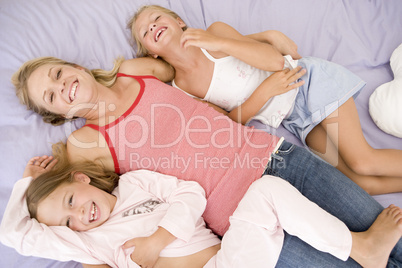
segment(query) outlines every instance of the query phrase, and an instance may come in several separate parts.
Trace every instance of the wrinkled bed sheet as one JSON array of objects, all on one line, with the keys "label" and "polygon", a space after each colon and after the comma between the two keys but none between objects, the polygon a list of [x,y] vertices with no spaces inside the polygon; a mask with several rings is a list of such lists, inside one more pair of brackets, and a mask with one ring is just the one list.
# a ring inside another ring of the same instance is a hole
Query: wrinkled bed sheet
[{"label": "wrinkled bed sheet", "polygon": [[[395,148],[402,149],[402,139],[391,136],[378,129],[371,119],[368,112],[368,99],[375,88],[393,79],[389,64],[390,55],[398,45],[402,43],[402,0],[343,0],[267,0],[263,1],[245,0],[241,1],[229,0],[170,0],[151,1],[137,0],[68,0],[38,0],[34,1],[18,0],[0,0],[0,99],[2,111],[0,115],[0,168],[1,172],[0,191],[0,215],[3,215],[14,182],[20,178],[26,163],[33,156],[51,153],[51,144],[65,139],[71,132],[84,123],[82,120],[59,127],[53,127],[42,122],[40,117],[19,104],[10,80],[11,76],[24,61],[41,56],[56,56],[92,68],[111,69],[114,57],[122,56],[129,58],[135,57],[135,50],[132,45],[129,30],[125,28],[127,21],[139,6],[150,3],[158,4],[175,10],[191,27],[205,28],[215,21],[221,20],[233,26],[244,34],[273,29],[282,31],[298,44],[300,55],[321,57],[341,64],[363,78],[368,83],[356,101],[365,137],[374,148]],[[0,245],[0,267],[81,267],[74,263],[61,263],[54,261],[20,256],[12,249]],[[385,206],[392,203],[402,206],[402,194],[388,194],[374,197]],[[275,134],[284,136],[290,141],[300,144],[294,137],[281,128],[271,131]],[[261,123],[253,122],[256,127],[265,128]]]}]

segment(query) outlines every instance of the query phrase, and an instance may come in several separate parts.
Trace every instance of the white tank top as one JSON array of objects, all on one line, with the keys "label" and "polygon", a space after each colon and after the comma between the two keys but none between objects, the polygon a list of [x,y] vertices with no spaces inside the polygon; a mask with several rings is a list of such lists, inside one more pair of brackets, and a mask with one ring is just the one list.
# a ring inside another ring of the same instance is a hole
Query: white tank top
[{"label": "white tank top", "polygon": [[[206,50],[201,49],[207,58],[214,63],[214,70],[212,79],[206,95],[203,100],[210,102],[228,111],[232,110],[243,103],[263,81],[273,73],[253,67],[234,57],[230,56],[218,59],[213,58]],[[283,120],[291,113],[298,90],[299,89],[295,89],[280,95],[272,97],[260,110],[253,118],[273,127],[277,128]],[[299,61],[291,59],[290,55],[284,56],[285,62],[284,68],[294,69]],[[175,87],[180,89],[173,81],[172,84]]]}]

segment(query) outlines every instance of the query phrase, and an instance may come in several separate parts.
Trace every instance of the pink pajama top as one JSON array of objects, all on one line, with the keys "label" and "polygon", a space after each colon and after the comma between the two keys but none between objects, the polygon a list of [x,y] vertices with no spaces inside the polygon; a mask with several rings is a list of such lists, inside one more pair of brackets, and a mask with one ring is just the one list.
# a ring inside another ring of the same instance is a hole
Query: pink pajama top
[{"label": "pink pajama top", "polygon": [[160,257],[178,257],[190,255],[220,243],[219,239],[207,228],[201,216],[205,208],[206,200],[203,190],[198,183],[178,180],[174,177],[145,170],[139,170],[126,173],[120,177],[119,184],[112,193],[118,199],[108,219],[102,224],[92,229],[81,232],[76,232],[65,226],[48,226],[30,218],[25,197],[25,192],[32,178],[24,178],[18,181],[15,185],[0,226],[0,242],[17,250],[19,254],[53,259],[61,261],[74,261],[90,264],[101,264],[106,263],[112,267],[125,268],[139,268],[137,264],[132,261],[130,255],[135,250],[134,246],[125,250],[122,246],[127,240],[138,237],[148,237],[161,226],[177,238],[160,252]]},{"label": "pink pajama top", "polygon": [[261,177],[279,138],[263,131],[247,127],[237,123],[205,104],[195,100],[179,90],[164,83],[152,76],[131,76],[119,73],[118,77],[131,77],[139,82],[141,86],[140,92],[130,108],[120,117],[105,126],[85,125],[99,131],[104,136],[113,158],[116,172],[120,174],[133,170],[144,169],[171,175],[183,180],[195,180],[204,188],[208,200],[206,210],[203,216],[209,228],[219,235],[223,235],[229,226],[229,218],[252,182]]}]

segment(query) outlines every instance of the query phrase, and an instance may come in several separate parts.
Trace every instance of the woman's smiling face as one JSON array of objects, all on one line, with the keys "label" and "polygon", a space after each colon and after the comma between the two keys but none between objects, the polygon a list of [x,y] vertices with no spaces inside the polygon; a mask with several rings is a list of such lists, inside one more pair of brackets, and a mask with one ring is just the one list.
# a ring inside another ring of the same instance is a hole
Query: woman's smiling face
[{"label": "woman's smiling face", "polygon": [[[96,95],[96,91],[90,89],[95,89],[95,79],[81,67],[76,67],[69,65],[64,65],[46,64],[37,68],[30,76],[27,83],[29,96],[36,105],[45,109],[53,113],[64,115],[66,117],[74,113],[74,116],[83,117],[86,113],[91,103]],[[79,104],[82,109],[77,108]]]},{"label": "woman's smiling face", "polygon": [[43,200],[39,202],[37,210],[37,217],[38,221],[49,226],[66,226],[75,231],[86,231],[99,226],[105,222],[110,216],[116,202],[116,197],[89,184],[90,180],[87,176],[81,173],[74,173],[74,182],[68,183],[64,183]]}]

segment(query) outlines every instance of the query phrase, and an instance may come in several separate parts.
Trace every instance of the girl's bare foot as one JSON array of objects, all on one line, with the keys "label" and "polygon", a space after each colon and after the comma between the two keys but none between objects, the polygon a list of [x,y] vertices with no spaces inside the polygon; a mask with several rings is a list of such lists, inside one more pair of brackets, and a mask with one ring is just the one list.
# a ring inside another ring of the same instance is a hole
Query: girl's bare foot
[{"label": "girl's bare foot", "polygon": [[375,268],[386,267],[390,253],[397,242],[398,242],[402,235],[402,209],[393,205],[391,205],[382,211],[372,225],[367,231],[356,233],[352,232],[353,243],[350,257],[351,257],[362,266],[366,268]]}]

